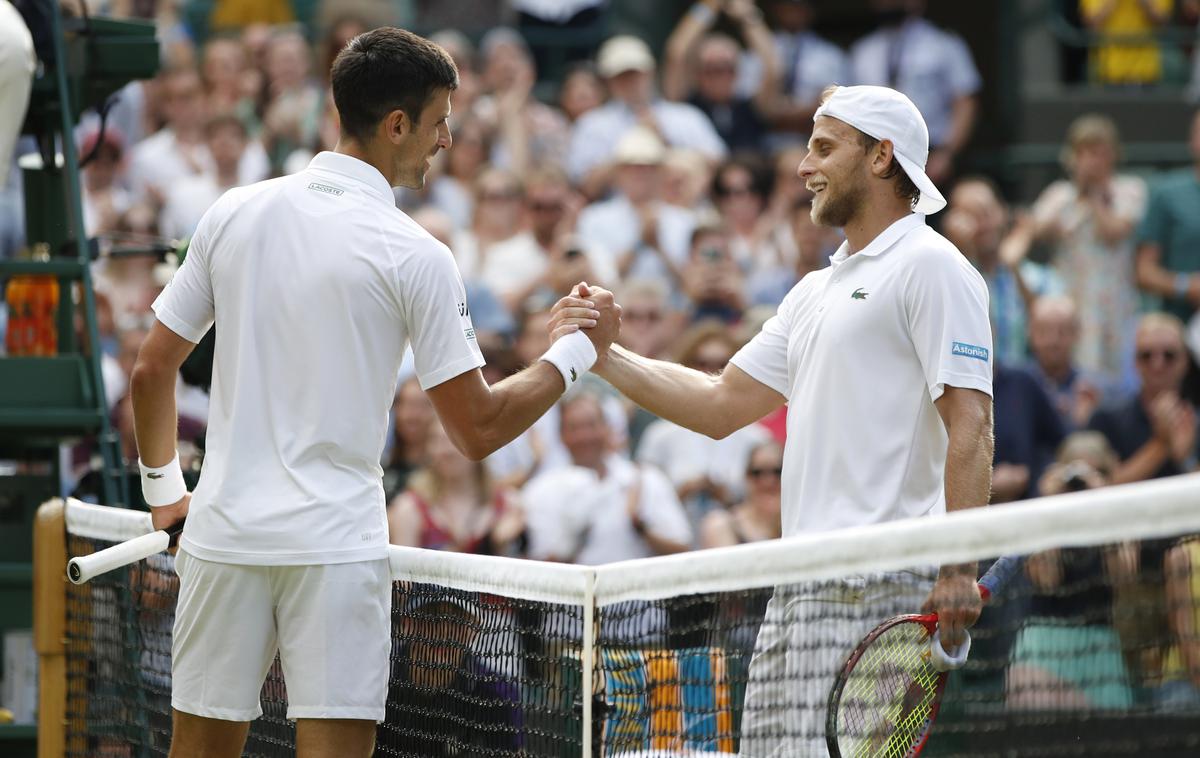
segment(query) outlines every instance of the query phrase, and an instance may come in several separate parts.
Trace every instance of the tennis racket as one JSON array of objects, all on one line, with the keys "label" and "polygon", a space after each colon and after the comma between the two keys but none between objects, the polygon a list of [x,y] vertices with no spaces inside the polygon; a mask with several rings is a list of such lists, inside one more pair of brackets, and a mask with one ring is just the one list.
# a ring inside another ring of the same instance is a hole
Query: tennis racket
[{"label": "tennis racket", "polygon": [[[900,615],[886,620],[866,635],[851,653],[837,677],[829,695],[826,719],[826,742],[831,758],[916,758],[924,747],[939,709],[949,672],[936,670],[931,661],[931,645],[938,621],[937,613]],[[1007,556],[997,560],[979,581],[979,590],[985,603],[1003,588],[1021,566],[1021,557]]]},{"label": "tennis racket", "polygon": [[67,576],[73,584],[83,584],[98,575],[136,562],[176,546],[186,519],[182,519],[166,529],[148,533],[96,552],[90,555],[73,558],[67,564]]}]

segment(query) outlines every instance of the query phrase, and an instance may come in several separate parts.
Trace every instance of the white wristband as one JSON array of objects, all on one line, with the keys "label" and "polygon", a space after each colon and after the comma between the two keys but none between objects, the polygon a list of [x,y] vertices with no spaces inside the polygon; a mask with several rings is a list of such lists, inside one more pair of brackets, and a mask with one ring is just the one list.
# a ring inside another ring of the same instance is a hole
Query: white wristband
[{"label": "white wristband", "polygon": [[549,362],[557,368],[564,380],[564,391],[569,388],[590,369],[597,359],[597,353],[591,340],[581,332],[577,331],[557,339],[539,359]]},{"label": "white wristband", "polygon": [[187,492],[186,485],[184,481],[178,453],[177,451],[172,460],[164,466],[151,468],[144,465],[139,457],[138,463],[140,471],[143,497],[147,505],[154,507],[170,505],[180,500]]},{"label": "white wristband", "polygon": [[934,669],[940,672],[954,670],[962,667],[967,662],[971,645],[971,639],[970,634],[964,631],[964,642],[954,649],[953,654],[945,652],[940,640],[940,626],[933,634],[930,645],[931,658],[930,662]]}]

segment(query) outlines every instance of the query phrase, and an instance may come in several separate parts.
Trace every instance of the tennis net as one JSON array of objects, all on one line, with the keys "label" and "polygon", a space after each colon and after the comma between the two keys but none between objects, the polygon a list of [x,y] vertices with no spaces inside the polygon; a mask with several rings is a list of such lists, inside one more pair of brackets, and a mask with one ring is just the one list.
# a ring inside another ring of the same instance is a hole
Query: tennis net
[{"label": "tennis net", "polygon": [[[378,726],[377,756],[523,756],[826,755],[824,707],[835,673],[863,634],[891,615],[918,611],[940,564],[978,561],[983,569],[998,555],[1026,555],[1022,571],[983,611],[967,665],[950,676],[939,716],[923,756],[1200,755],[1200,480],[1200,474],[937,517],[598,567],[582,567],[393,548],[393,639],[386,722]],[[64,754],[74,756],[165,756],[169,738],[170,641],[176,579],[170,556],[160,555],[77,586],[44,582],[65,596],[62,666]],[[81,555],[147,531],[148,514],[69,502],[45,505],[65,513],[66,551],[38,555],[61,578],[66,554]],[[263,717],[253,724],[246,755],[293,755],[294,729],[286,719],[286,685],[276,664],[262,690]]]}]

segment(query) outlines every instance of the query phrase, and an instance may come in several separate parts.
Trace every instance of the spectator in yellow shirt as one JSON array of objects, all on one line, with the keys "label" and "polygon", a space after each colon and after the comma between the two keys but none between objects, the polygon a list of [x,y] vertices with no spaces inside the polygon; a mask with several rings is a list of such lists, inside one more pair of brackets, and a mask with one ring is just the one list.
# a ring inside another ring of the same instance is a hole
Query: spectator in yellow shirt
[{"label": "spectator in yellow shirt", "polygon": [[1088,28],[1100,33],[1102,40],[1092,51],[1091,67],[1094,79],[1104,84],[1117,85],[1140,85],[1157,83],[1162,77],[1162,56],[1153,32],[1171,22],[1174,0],[1080,0],[1081,17]]}]

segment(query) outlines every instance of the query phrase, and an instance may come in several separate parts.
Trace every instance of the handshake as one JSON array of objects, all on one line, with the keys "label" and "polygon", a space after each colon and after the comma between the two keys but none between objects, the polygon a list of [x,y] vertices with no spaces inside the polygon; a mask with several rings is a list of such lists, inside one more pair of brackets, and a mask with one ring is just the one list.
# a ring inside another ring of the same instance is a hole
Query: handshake
[{"label": "handshake", "polygon": [[613,293],[600,287],[590,286],[585,282],[581,282],[573,287],[570,294],[562,298],[554,305],[547,328],[553,344],[568,335],[581,331],[591,341],[596,353],[595,369],[601,367],[611,345],[619,336],[621,324],[621,306],[616,303]]}]

